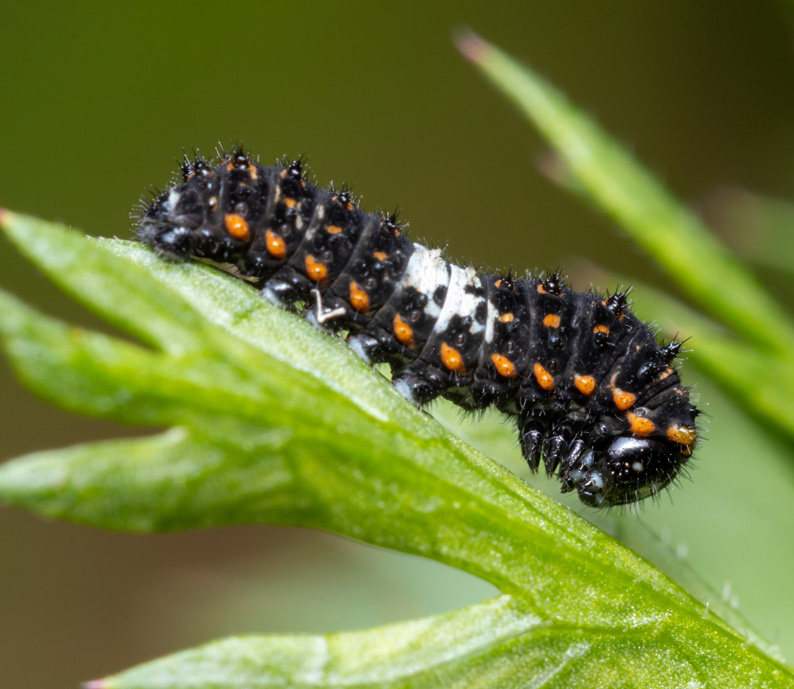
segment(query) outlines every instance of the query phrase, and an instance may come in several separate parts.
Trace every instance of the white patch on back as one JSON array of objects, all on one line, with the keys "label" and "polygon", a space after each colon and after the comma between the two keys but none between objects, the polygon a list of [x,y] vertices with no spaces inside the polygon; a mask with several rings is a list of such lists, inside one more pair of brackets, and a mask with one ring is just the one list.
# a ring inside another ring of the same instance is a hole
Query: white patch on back
[{"label": "white patch on back", "polygon": [[164,205],[165,209],[171,211],[175,210],[180,197],[180,193],[174,188],[169,193],[166,201]]},{"label": "white patch on back", "polygon": [[428,299],[424,309],[426,315],[433,318],[438,318],[441,313],[441,308],[432,297],[438,287],[447,287],[450,281],[450,275],[448,265],[441,256],[441,250],[430,250],[420,245],[415,245],[404,274],[399,287],[413,287],[421,294],[426,295]]},{"label": "white patch on back", "polygon": [[463,317],[470,316],[472,321],[469,330],[470,334],[479,334],[485,327],[475,319],[475,311],[482,297],[466,291],[465,286],[480,287],[480,281],[474,269],[470,267],[464,268],[454,265],[450,265],[451,275],[446,299],[433,332],[442,332],[447,329],[452,318],[457,315]]},{"label": "white patch on back", "polygon": [[498,311],[492,302],[488,299],[487,304],[487,310],[485,332],[485,342],[489,344],[493,342],[495,328],[494,327],[495,320],[499,317]]}]

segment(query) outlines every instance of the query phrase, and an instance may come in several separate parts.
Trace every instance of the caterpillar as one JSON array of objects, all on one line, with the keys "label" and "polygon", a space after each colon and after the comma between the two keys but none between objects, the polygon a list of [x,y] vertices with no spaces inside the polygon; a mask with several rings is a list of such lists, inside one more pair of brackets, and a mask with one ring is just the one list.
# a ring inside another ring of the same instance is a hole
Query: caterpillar
[{"label": "caterpillar", "polygon": [[176,260],[198,258],[234,266],[238,275],[258,284],[265,299],[286,308],[300,308],[306,317],[328,330],[346,332],[348,345],[367,362],[390,364],[395,389],[419,407],[441,396],[470,411],[493,406],[516,419],[522,453],[534,473],[543,465],[547,474],[559,477],[562,492],[577,491],[579,499],[588,506],[605,507],[632,503],[657,494],[683,471],[697,442],[697,412],[673,365],[682,343],[658,344],[653,329],[632,314],[624,291],[605,296],[570,290],[557,272],[542,276],[487,273],[446,261],[441,252],[410,241],[394,214],[369,214],[359,209],[351,190],[320,189],[310,181],[301,160],[265,167],[239,148],[210,162],[199,156],[181,163],[181,180],[139,208],[137,238],[163,257]]}]

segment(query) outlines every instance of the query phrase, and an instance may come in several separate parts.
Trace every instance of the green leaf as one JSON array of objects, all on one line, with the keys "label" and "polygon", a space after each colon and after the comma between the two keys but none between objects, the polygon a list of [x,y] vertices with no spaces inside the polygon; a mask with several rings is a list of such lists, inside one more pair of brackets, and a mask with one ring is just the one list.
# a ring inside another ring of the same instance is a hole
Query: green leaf
[{"label": "green leaf", "polygon": [[[645,639],[630,632],[617,635],[608,629],[577,629],[527,613],[509,596],[502,597],[450,613],[366,631],[313,636],[307,635],[252,636],[227,639],[143,665],[106,680],[88,684],[88,689],[146,689],[173,687],[196,689],[267,689],[271,687],[341,688],[418,687],[495,687],[515,689],[531,686],[548,688],[585,686],[594,688],[624,686],[626,678],[645,677],[648,663],[658,670],[655,676],[632,686],[655,687],[701,686],[697,670],[686,663],[669,662],[669,639],[664,634],[655,639]],[[728,665],[716,676],[709,678],[717,686],[731,686],[733,675]],[[748,687],[755,679],[745,676]]]},{"label": "green leaf", "polygon": [[790,274],[794,271],[794,263],[791,259],[794,254],[794,202],[757,195],[738,189],[727,189],[716,195],[709,203],[709,209],[733,250],[747,260],[764,267]]},{"label": "green leaf", "polygon": [[468,32],[459,37],[458,45],[462,53],[481,70],[491,83],[513,102],[550,142],[561,157],[573,182],[601,209],[610,214],[666,271],[669,277],[697,303],[723,320],[748,340],[793,362],[794,326],[789,316],[752,275],[708,230],[696,216],[677,202],[658,182],[612,139],[569,103],[565,96],[536,74],[475,34]]},{"label": "green leaf", "polygon": [[283,685],[334,686],[342,681],[382,686],[384,676],[395,686],[504,685],[533,681],[539,686],[607,686],[629,676],[633,685],[651,687],[700,681],[727,688],[755,682],[794,687],[794,676],[634,553],[449,434],[429,416],[409,406],[380,375],[360,363],[341,341],[318,331],[303,320],[264,303],[249,285],[200,264],[173,264],[156,258],[143,246],[115,240],[91,240],[51,224],[5,212],[1,219],[13,242],[35,248],[30,257],[69,292],[154,348],[145,347],[46,318],[7,295],[0,303],[0,335],[13,366],[33,389],[67,408],[135,424],[173,427],[151,438],[98,443],[33,454],[0,466],[0,498],[42,514],[125,531],[158,531],[246,523],[289,524],[321,528],[381,546],[428,557],[475,574],[508,594],[479,607],[382,629],[324,637],[255,637],[226,641],[142,667],[95,686],[153,688],[266,686],[277,678]]},{"label": "green leaf", "polygon": [[[510,596],[502,597],[451,613],[367,631],[332,634],[320,636],[302,635],[252,636],[227,639],[143,665],[102,682],[92,683],[97,689],[145,689],[171,686],[234,689],[260,689],[289,686],[312,687],[470,686],[474,683],[504,687],[525,686],[519,666],[529,662],[548,674],[563,669],[570,660],[550,644],[538,644],[528,653],[515,654],[515,643],[530,645],[531,636],[556,637],[565,630],[550,629],[537,617],[525,614]],[[585,654],[582,643],[574,638],[557,638],[555,643],[578,650],[578,658]],[[504,659],[513,654],[515,661]]]}]

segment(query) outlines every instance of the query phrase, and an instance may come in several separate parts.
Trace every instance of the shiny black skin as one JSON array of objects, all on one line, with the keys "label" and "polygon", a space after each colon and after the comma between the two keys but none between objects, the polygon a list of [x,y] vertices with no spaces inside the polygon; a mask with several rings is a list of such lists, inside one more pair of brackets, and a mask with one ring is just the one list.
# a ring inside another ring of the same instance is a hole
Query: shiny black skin
[{"label": "shiny black skin", "polygon": [[[654,495],[677,478],[691,455],[695,440],[683,445],[670,438],[669,428],[685,427],[695,435],[696,410],[672,365],[681,344],[658,345],[653,331],[630,312],[626,292],[607,296],[569,290],[555,272],[543,278],[478,273],[467,285],[474,307],[467,314],[455,314],[441,330],[431,311],[453,297],[443,285],[426,295],[406,281],[406,271],[417,246],[402,233],[395,217],[368,214],[358,209],[349,190],[320,190],[307,179],[301,161],[264,168],[239,149],[211,164],[200,158],[182,164],[182,180],[144,206],[139,216],[138,238],[166,258],[181,260],[198,257],[235,265],[240,274],[260,284],[266,297],[286,307],[307,304],[305,314],[325,327],[348,332],[351,344],[366,360],[391,364],[395,386],[420,407],[441,395],[470,411],[493,405],[517,419],[521,449],[533,472],[543,463],[547,474],[559,476],[563,492],[576,490],[582,502],[595,507],[623,505]],[[447,368],[438,351],[444,343],[456,347],[464,363],[458,371]],[[231,236],[223,221],[231,213],[244,219],[251,233],[245,238]],[[414,338],[407,344],[395,337],[395,316],[409,324]],[[354,308],[351,302],[351,284],[368,294],[369,309]],[[328,275],[316,281],[307,270],[307,257],[323,263]],[[514,376],[501,375],[492,356],[507,356],[515,367]],[[576,373],[594,377],[595,389],[587,394],[573,383]],[[636,399],[629,409],[616,408],[616,390],[631,393]],[[554,381],[552,389],[543,386],[534,369],[539,363]],[[635,433],[638,417],[653,422],[653,432]],[[275,237],[284,253],[276,256],[267,246]],[[484,338],[489,313],[494,319],[490,342]],[[319,292],[323,315],[315,311],[315,291]],[[543,322],[550,315],[559,325],[550,328]],[[444,262],[448,273],[459,269]],[[494,317],[509,314],[509,322]],[[336,314],[324,322],[323,314]]]}]

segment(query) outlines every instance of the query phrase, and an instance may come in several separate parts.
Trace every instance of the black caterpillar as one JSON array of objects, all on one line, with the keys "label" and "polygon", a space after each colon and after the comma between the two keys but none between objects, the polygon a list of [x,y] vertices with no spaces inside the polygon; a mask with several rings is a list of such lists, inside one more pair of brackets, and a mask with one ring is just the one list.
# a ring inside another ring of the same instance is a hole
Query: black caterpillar
[{"label": "black caterpillar", "polygon": [[221,153],[215,166],[200,157],[181,165],[182,180],[144,206],[139,215],[138,239],[165,257],[184,260],[194,256],[234,265],[241,275],[260,284],[264,298],[285,307],[306,304],[305,315],[320,325],[349,332],[348,343],[365,361],[390,363],[395,387],[414,404],[423,405],[442,395],[468,411],[492,406],[517,417],[521,450],[534,472],[543,458],[547,474],[557,473],[564,493],[576,489],[581,500],[590,506],[611,506],[634,502],[655,494],[676,478],[692,453],[697,436],[694,409],[672,363],[682,344],[659,345],[651,329],[629,311],[625,291],[604,297],[568,289],[556,273],[544,278],[486,274],[445,261],[440,252],[409,241],[394,215],[372,215],[358,209],[350,190],[319,189],[307,179],[302,160],[264,168],[239,149],[230,154]]}]

